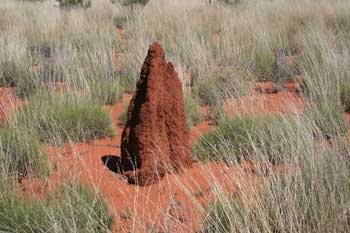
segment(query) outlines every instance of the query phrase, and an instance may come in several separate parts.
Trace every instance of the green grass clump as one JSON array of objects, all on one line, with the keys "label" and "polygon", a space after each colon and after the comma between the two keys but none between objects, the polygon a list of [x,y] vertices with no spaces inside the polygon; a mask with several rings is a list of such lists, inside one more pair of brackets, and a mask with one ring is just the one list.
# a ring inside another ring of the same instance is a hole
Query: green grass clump
[{"label": "green grass clump", "polygon": [[46,198],[38,200],[35,199],[30,201],[24,199],[17,194],[6,191],[0,194],[0,231],[5,232],[16,232],[20,233],[35,232],[80,232],[78,233],[89,232],[93,233],[102,232],[110,232],[113,221],[108,212],[106,204],[100,195],[91,191],[87,187],[80,185],[70,185],[59,187],[58,190]]},{"label": "green grass clump", "polygon": [[[325,151],[317,153],[313,150],[313,154],[304,154],[297,170],[290,174],[283,173],[274,175],[271,182],[266,189],[258,194],[254,202],[250,202],[245,198],[233,200],[232,198],[219,198],[210,206],[204,225],[204,232],[296,232],[349,232],[350,228],[350,220],[349,198],[350,193],[349,170],[350,172],[349,162],[345,162],[339,151]],[[349,151],[343,151],[347,156],[348,159]]]},{"label": "green grass clump", "polygon": [[38,138],[43,142],[55,144],[56,143],[71,141],[81,141],[109,136],[114,136],[115,132],[110,115],[100,106],[83,99],[85,97],[77,97],[70,93],[62,94],[47,92],[41,92],[29,98],[28,104],[23,107],[18,113],[14,122],[17,126],[26,130],[35,132]]},{"label": "green grass clump", "polygon": [[89,85],[92,101],[98,104],[107,105],[112,105],[116,103],[118,101],[122,99],[123,95],[123,88],[119,81],[111,80],[91,80]]},{"label": "green grass clump", "polygon": [[123,29],[125,24],[126,24],[127,20],[127,17],[126,16],[118,15],[119,16],[114,16],[113,19],[113,24],[116,28],[121,29]]},{"label": "green grass clump", "polygon": [[319,135],[323,137],[328,138],[344,135],[346,131],[346,123],[343,114],[343,110],[340,105],[335,105],[331,104],[318,102],[319,103],[313,103],[305,113],[305,118],[311,122],[315,126],[313,129],[315,137]]},{"label": "green grass clump", "polygon": [[0,130],[0,162],[3,166],[0,167],[6,172],[14,175],[25,176],[29,173],[34,174],[40,176],[45,176],[49,175],[50,166],[49,165],[47,155],[41,151],[41,144],[37,137],[29,132],[22,131],[15,128],[6,127]]},{"label": "green grass clump", "polygon": [[273,51],[267,50],[265,51],[261,51],[256,54],[255,63],[256,61],[256,68],[255,72],[259,79],[264,80],[272,80],[273,72],[274,56]]},{"label": "green grass clump", "polygon": [[340,96],[341,102],[346,112],[350,112],[350,84],[348,83],[343,83],[345,84],[341,84],[340,89]]},{"label": "green grass clump", "polygon": [[198,103],[194,100],[192,96],[188,95],[185,95],[184,99],[186,118],[186,124],[189,129],[193,126],[194,126],[200,123],[203,119],[203,117],[200,111]]},{"label": "green grass clump", "polygon": [[16,87],[17,94],[21,97],[29,96],[37,90],[38,84],[38,77],[30,66],[22,62],[18,61],[19,62],[11,61],[6,61],[0,64],[0,86],[7,87]]},{"label": "green grass clump", "polygon": [[118,118],[121,124],[124,125],[127,123],[128,117],[128,112],[129,106],[127,105],[124,106],[124,111],[120,114]]},{"label": "green grass clump", "polygon": [[289,119],[278,116],[244,116],[231,119],[227,119],[221,123],[215,131],[205,134],[200,140],[194,150],[194,155],[200,160],[208,160],[234,162],[242,159],[267,160],[273,163],[287,159],[292,157],[300,152],[297,146],[301,141],[302,137],[298,131],[298,128],[293,119]]},{"label": "green grass clump", "polygon": [[198,79],[194,88],[194,93],[197,94],[203,105],[207,105],[214,106],[221,103],[224,99],[229,97],[238,98],[243,96],[249,93],[253,80],[247,72],[239,70],[233,67],[221,67],[215,69],[204,76]]}]

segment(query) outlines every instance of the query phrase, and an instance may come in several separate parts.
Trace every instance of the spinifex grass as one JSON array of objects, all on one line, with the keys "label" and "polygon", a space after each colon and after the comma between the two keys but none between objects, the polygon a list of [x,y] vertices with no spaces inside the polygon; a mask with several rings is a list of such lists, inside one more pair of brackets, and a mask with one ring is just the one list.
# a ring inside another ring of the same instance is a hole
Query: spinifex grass
[{"label": "spinifex grass", "polygon": [[54,144],[59,142],[74,141],[81,141],[109,136],[114,136],[115,134],[110,115],[104,111],[102,107],[92,103],[82,97],[76,96],[70,92],[65,94],[59,93],[48,92],[40,92],[29,98],[28,102],[17,114],[12,123],[18,128],[32,132],[43,142]]}]

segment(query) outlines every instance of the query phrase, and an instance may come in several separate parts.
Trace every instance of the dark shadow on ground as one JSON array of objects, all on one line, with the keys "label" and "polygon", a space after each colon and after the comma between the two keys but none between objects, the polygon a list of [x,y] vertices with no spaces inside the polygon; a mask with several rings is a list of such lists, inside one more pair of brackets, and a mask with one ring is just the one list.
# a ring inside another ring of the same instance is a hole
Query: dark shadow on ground
[{"label": "dark shadow on ground", "polygon": [[120,166],[121,168],[121,158],[117,156],[111,155],[108,155],[101,157],[101,159],[104,165],[111,171],[115,173],[121,173]]}]

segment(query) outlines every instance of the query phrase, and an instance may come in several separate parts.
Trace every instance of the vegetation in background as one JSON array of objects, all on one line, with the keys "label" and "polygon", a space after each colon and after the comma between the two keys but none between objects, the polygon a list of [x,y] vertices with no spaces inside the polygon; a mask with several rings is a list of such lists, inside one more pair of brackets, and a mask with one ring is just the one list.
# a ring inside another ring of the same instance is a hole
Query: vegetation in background
[{"label": "vegetation in background", "polygon": [[59,2],[59,6],[62,8],[67,8],[78,7],[87,8],[91,7],[91,0],[57,0],[55,1]]},{"label": "vegetation in background", "polygon": [[142,5],[142,6],[146,5],[149,1],[150,0],[112,0],[110,1],[114,4],[118,3],[124,6],[131,6],[129,7],[133,8],[133,5]]}]

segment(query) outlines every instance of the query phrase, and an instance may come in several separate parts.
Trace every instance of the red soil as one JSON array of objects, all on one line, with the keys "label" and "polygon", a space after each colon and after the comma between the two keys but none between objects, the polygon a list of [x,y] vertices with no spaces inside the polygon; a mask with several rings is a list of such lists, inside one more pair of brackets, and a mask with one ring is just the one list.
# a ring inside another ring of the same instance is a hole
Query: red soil
[{"label": "red soil", "polygon": [[200,112],[205,119],[205,120],[201,122],[197,125],[196,126],[191,128],[190,135],[190,144],[193,145],[195,144],[202,135],[213,130],[214,130],[214,126],[212,122],[209,118],[209,111],[207,107],[201,107],[200,110]]},{"label": "red soil", "polygon": [[117,28],[116,31],[117,36],[120,42],[121,42],[124,46],[127,42],[125,34],[125,29],[121,28]]},{"label": "red soil", "polygon": [[257,83],[255,89],[251,93],[251,94],[240,99],[228,99],[226,105],[226,110],[230,116],[234,116],[248,114],[256,114],[254,115],[265,114],[288,113],[295,114],[302,113],[305,109],[307,107],[307,103],[305,99],[303,99],[299,93],[299,88],[297,83],[289,83],[283,84],[283,90],[274,94],[272,83],[267,82],[265,83]]},{"label": "red soil", "polygon": [[190,153],[189,142],[189,134],[186,125],[186,121],[182,85],[172,63],[167,63],[165,59],[165,54],[163,49],[157,42],[151,45],[142,68],[136,91],[131,101],[129,106],[127,123],[122,135],[121,150],[121,161],[123,173],[127,176],[130,183],[136,183],[140,185],[148,185],[157,181],[170,171],[178,171],[185,167],[190,167],[193,161]]},{"label": "red soil", "polygon": [[16,91],[15,88],[0,88],[0,121],[5,122],[9,119],[10,115],[23,104],[24,104],[25,101],[23,99],[19,99],[16,95]]}]

